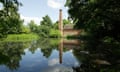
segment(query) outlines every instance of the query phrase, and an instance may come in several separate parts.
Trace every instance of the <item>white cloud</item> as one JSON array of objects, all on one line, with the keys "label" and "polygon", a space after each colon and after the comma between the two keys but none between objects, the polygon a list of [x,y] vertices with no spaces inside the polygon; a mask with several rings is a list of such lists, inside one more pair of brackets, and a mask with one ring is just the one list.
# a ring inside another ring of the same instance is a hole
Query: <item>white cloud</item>
[{"label": "white cloud", "polygon": [[24,24],[27,25],[31,20],[35,20],[33,21],[38,25],[39,25],[41,20],[42,20],[42,18],[36,17],[29,17],[21,15],[20,14],[21,19],[24,19]]},{"label": "white cloud", "polygon": [[52,59],[48,61],[48,65],[51,66],[55,66],[53,65],[59,64],[59,59]]},{"label": "white cloud", "polygon": [[64,6],[65,0],[48,0],[47,5],[48,3],[48,7],[49,5],[50,7],[59,9],[60,8],[63,6]]},{"label": "white cloud", "polygon": [[67,67],[62,65],[57,65],[55,66],[51,66],[51,67],[46,69],[43,71],[41,72],[73,72],[73,69],[71,67]]}]

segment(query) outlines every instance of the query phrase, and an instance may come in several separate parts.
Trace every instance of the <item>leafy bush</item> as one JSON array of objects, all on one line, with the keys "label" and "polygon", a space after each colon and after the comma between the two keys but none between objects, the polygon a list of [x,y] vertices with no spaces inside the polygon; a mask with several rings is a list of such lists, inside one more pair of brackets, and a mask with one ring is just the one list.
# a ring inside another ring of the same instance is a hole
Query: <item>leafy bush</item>
[{"label": "leafy bush", "polygon": [[57,38],[55,37],[60,37],[61,36],[60,31],[55,29],[51,29],[50,32],[49,36],[52,37]]}]

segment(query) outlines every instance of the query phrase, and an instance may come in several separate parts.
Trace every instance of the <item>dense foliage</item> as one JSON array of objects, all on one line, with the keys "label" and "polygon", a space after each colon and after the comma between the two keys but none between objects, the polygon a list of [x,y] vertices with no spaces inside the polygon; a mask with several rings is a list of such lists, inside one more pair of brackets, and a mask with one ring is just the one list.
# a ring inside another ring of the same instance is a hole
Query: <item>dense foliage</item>
[{"label": "dense foliage", "polygon": [[32,33],[33,31],[33,33],[37,31],[37,26],[33,20],[31,20],[30,23],[28,23],[29,28]]},{"label": "dense foliage", "polygon": [[119,34],[120,30],[119,26],[120,20],[120,1],[118,0],[67,0],[66,5],[67,7],[68,5],[69,9],[68,11],[71,17],[74,21],[77,21],[75,28],[82,28],[86,30],[88,32],[92,34],[95,38],[99,38],[102,39],[100,38],[110,37],[116,40],[120,40],[120,32]]},{"label": "dense foliage", "polygon": [[39,30],[38,34],[42,35],[40,36],[48,37],[50,32],[50,30],[52,27],[53,23],[51,19],[47,14],[44,18],[43,16],[43,19],[40,23],[39,29],[37,30]]},{"label": "dense foliage", "polygon": [[3,37],[4,37],[8,34],[14,34],[21,33],[22,29],[22,27],[21,29],[23,21],[21,20],[18,12],[18,7],[22,4],[20,3],[16,0],[0,0],[0,2],[3,6],[1,10],[0,11],[0,38]]},{"label": "dense foliage", "polygon": [[51,19],[47,14],[45,17],[44,15],[42,22],[41,20],[40,25],[35,24],[35,23],[32,19],[32,21],[29,22],[31,23],[28,23],[29,27],[31,31],[31,32],[35,33],[41,37],[56,37],[60,36],[60,33],[58,29],[58,22],[55,22],[54,25]]}]

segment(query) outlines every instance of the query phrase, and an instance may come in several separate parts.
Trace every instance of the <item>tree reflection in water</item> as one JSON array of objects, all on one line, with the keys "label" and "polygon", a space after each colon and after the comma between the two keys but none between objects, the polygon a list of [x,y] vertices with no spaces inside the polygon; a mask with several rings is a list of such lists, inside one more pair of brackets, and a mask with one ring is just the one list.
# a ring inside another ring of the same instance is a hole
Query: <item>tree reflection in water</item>
[{"label": "tree reflection in water", "polygon": [[74,70],[76,70],[76,72],[119,72],[120,70],[120,44],[114,43],[107,43],[103,42],[105,43],[98,41],[94,41],[96,42],[92,41],[92,42],[90,41],[86,42],[88,43],[83,44],[83,46],[81,46],[83,50],[81,52],[81,49],[75,49],[74,48],[73,53],[80,62],[81,60],[82,64],[78,67],[73,67]]},{"label": "tree reflection in water", "polygon": [[44,55],[47,59],[51,54],[53,49],[57,49],[59,41],[58,39],[51,40],[49,39],[43,39],[41,40],[40,38],[40,40],[29,42],[0,42],[0,65],[4,65],[6,66],[11,70],[17,70],[20,66],[20,62],[22,59],[22,55],[25,55],[25,51],[23,50],[28,49],[29,49],[29,51],[33,54],[35,53],[36,49],[40,48],[42,53],[43,53],[43,57]]},{"label": "tree reflection in water", "polygon": [[[20,66],[20,61],[22,60],[22,56],[26,55],[25,54],[25,49],[28,49],[33,55],[37,49],[40,49],[41,52],[46,59],[50,59],[51,53],[52,55],[53,50],[59,51],[59,61],[57,61],[60,65],[64,65],[66,64],[65,62],[67,61],[63,61],[64,57],[63,59],[64,56],[63,56],[65,52],[72,50],[71,52],[75,58],[76,58],[80,65],[74,66],[72,67],[75,72],[119,72],[120,70],[120,45],[115,43],[103,43],[99,41],[91,41],[93,42],[85,41],[79,42],[75,40],[68,40],[66,41],[62,39],[63,40],[57,39],[45,39],[41,38],[40,40],[29,42],[6,42],[0,43],[0,65],[4,65],[8,67],[11,70],[17,70]],[[71,41],[72,43],[72,44],[70,43]],[[68,66],[70,65],[65,65]],[[73,72],[72,70],[71,72]]]},{"label": "tree reflection in water", "polygon": [[25,44],[22,42],[3,42],[5,43],[0,43],[0,66],[2,64],[6,65],[9,69],[14,70],[18,68],[19,68],[19,63],[22,58],[22,57],[20,56],[25,54],[24,49],[25,49],[27,45],[30,46],[26,43]]}]

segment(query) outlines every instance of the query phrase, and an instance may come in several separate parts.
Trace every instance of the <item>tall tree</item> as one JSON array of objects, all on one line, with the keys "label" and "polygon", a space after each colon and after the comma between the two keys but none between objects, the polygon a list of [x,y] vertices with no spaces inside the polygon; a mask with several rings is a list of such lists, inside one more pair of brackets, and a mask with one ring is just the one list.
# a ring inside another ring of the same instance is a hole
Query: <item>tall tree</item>
[{"label": "tall tree", "polygon": [[52,25],[53,29],[58,29],[58,23],[60,22],[56,21],[53,25],[53,27]]},{"label": "tall tree", "polygon": [[120,1],[118,0],[67,0],[66,5],[67,7],[68,5],[69,9],[68,11],[71,17],[74,21],[77,21],[75,28],[84,28],[95,36],[101,38],[105,37],[106,36],[112,37],[116,39],[116,40],[119,39],[120,39],[120,32],[119,34],[120,30],[119,26],[120,20]]},{"label": "tall tree", "polygon": [[40,25],[43,25],[51,27],[53,23],[52,22],[51,18],[47,15],[44,17],[43,18],[43,19],[40,23]]},{"label": "tall tree", "polygon": [[40,22],[40,26],[39,26],[37,31],[39,32],[37,32],[40,36],[47,37],[48,37],[50,32],[50,28],[51,29],[53,24],[51,19],[47,14],[44,18],[43,16],[43,20]]},{"label": "tall tree", "polygon": [[18,7],[22,4],[16,0],[0,0],[0,3],[4,4],[3,5],[2,11],[1,9],[0,12],[0,37],[4,37],[3,36],[8,34],[9,33],[20,33],[22,29],[21,28],[22,22],[24,21],[20,20],[20,17],[18,11]]},{"label": "tall tree", "polygon": [[36,33],[37,30],[37,26],[33,20],[31,20],[29,24],[28,22],[29,27],[31,31],[32,32]]},{"label": "tall tree", "polygon": [[70,24],[71,24],[70,20],[64,19],[63,20],[63,25]]}]

